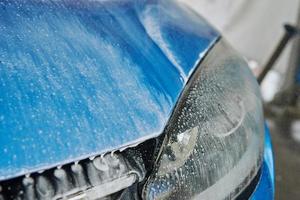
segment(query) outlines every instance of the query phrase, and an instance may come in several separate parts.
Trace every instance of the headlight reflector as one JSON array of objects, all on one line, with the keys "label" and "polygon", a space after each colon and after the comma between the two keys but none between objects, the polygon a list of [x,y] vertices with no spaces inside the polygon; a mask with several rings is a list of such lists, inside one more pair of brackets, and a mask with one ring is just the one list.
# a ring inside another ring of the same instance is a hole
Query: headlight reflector
[{"label": "headlight reflector", "polygon": [[207,55],[196,71],[187,85],[165,131],[165,137],[154,171],[144,186],[143,195],[144,199],[230,199],[236,197],[251,181],[258,172],[262,160],[264,139],[264,129],[261,99],[258,86],[245,61],[221,39]]}]

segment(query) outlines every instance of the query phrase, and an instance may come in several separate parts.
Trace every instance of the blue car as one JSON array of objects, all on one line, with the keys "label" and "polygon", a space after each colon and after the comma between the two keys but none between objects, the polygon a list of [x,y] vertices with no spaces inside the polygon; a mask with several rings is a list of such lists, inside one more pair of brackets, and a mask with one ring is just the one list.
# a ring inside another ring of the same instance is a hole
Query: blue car
[{"label": "blue car", "polygon": [[78,1],[64,0],[53,1],[47,0],[0,0],[0,200],[15,199],[31,200],[36,199],[103,199],[107,200],[122,199],[164,200],[169,199],[187,200],[196,199],[261,199],[268,200],[274,198],[274,176],[272,150],[268,129],[265,125],[259,86],[244,60],[210,24],[187,8],[173,0],[82,0]]}]

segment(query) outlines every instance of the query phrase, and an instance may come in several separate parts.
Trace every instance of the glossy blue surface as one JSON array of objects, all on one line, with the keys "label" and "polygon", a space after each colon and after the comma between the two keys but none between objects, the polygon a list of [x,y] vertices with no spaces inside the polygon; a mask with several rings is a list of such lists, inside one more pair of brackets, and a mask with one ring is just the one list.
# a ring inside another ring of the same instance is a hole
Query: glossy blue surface
[{"label": "glossy blue surface", "polygon": [[264,154],[264,161],[263,163],[261,176],[258,184],[255,191],[252,196],[250,200],[273,200],[274,198],[274,191],[275,187],[274,176],[274,164],[273,157],[271,140],[269,130],[267,126],[266,127],[265,145]]},{"label": "glossy blue surface", "polygon": [[202,19],[172,1],[131,1],[125,0],[103,1],[8,1],[0,0],[0,171],[0,180],[63,164],[137,143],[160,135],[186,82],[199,61],[218,38],[218,33]]}]

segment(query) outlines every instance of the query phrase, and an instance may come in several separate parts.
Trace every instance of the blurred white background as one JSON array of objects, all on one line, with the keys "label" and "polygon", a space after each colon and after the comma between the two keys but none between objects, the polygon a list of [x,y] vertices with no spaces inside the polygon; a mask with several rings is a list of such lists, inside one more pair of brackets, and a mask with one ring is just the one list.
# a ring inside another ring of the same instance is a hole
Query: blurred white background
[{"label": "blurred white background", "polygon": [[[259,71],[259,67],[264,65],[275,48],[284,33],[283,24],[288,23],[295,24],[297,20],[299,8],[299,0],[180,0],[201,15],[219,30],[220,30],[222,34],[234,47],[237,50],[249,60],[250,67],[256,68],[255,71]],[[268,75],[262,85],[263,95],[265,100],[270,100],[281,85],[286,70],[288,65],[289,56],[292,45],[289,44],[278,60],[272,71]]]}]

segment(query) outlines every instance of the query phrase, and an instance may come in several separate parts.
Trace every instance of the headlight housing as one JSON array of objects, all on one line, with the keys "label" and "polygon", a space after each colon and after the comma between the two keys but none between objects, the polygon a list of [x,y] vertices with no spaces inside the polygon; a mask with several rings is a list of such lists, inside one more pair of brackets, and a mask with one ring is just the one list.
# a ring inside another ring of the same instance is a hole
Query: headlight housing
[{"label": "headlight housing", "polygon": [[235,197],[248,185],[258,172],[262,161],[264,138],[264,128],[261,99],[258,86],[245,61],[222,40],[219,40],[205,58],[193,75],[186,87],[164,132],[165,136],[163,144],[156,161],[156,165],[152,174],[148,179],[143,190],[143,199],[230,199]]}]

